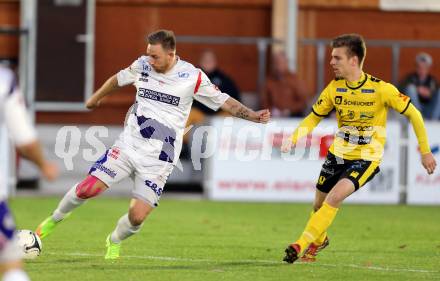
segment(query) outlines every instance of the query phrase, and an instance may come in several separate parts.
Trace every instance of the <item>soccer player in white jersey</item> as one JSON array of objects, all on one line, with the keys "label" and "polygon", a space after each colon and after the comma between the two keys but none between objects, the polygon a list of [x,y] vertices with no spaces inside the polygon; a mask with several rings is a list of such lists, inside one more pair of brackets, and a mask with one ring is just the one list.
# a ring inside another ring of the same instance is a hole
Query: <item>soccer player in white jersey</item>
[{"label": "soccer player in white jersey", "polygon": [[[10,69],[0,65],[0,126],[6,125],[7,131],[14,142],[20,155],[30,160],[36,164],[46,179],[53,180],[57,175],[58,171],[56,166],[46,161],[43,157],[42,150],[36,138],[36,134],[34,129],[30,123],[26,111],[23,100],[16,85],[14,73]],[[0,178],[0,272],[4,281],[22,281],[29,280],[27,274],[23,271],[21,259],[22,252],[14,240],[15,224],[6,202],[7,190],[6,179]],[[0,163],[0,169],[4,170],[7,163]]]},{"label": "soccer player in white jersey", "polygon": [[129,211],[120,218],[115,228],[106,238],[107,252],[104,259],[115,259],[119,257],[121,242],[139,231],[145,219],[157,205],[166,181],[179,157],[186,122],[194,99],[214,110],[221,108],[234,116],[258,123],[268,123],[271,113],[267,110],[253,111],[226,94],[219,91],[201,70],[176,56],[176,41],[172,31],[160,30],[148,35],[147,56],[141,56],[127,68],[122,70],[108,79],[87,102],[86,106],[90,109],[99,106],[100,100],[111,92],[124,86],[131,85],[136,86],[136,100],[127,119],[123,132],[115,143],[92,167],[87,177],[68,191],[53,213],[38,226],[36,233],[43,239],[52,232],[56,225],[61,221],[74,209],[82,204],[88,199],[96,196],[115,183],[129,176],[133,179],[134,183]]}]

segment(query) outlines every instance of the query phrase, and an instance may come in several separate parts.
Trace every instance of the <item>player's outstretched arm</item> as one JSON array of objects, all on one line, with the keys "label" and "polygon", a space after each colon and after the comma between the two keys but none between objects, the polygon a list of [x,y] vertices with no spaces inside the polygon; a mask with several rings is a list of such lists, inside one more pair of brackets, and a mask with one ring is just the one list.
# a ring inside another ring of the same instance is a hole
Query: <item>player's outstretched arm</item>
[{"label": "player's outstretched arm", "polygon": [[41,146],[37,138],[36,132],[29,119],[29,117],[21,97],[18,90],[9,96],[5,103],[5,122],[10,136],[16,146],[17,150],[20,155],[36,164],[45,178],[49,180],[54,180],[58,174],[58,169],[56,165],[45,160]]},{"label": "player's outstretched arm", "polygon": [[115,90],[121,88],[118,84],[117,77],[118,76],[114,75],[108,79],[86,102],[86,107],[89,109],[93,109],[99,106],[100,104],[101,99],[103,98]]},{"label": "player's outstretched arm", "polygon": [[290,137],[284,140],[282,145],[281,147],[281,151],[285,153],[289,152],[299,139],[303,137],[308,135],[319,123],[322,119],[323,117],[318,116],[314,113],[312,112],[305,118],[303,120],[298,126]]},{"label": "player's outstretched arm", "polygon": [[23,145],[17,146],[17,150],[20,155],[21,156],[33,162],[40,170],[43,177],[50,181],[55,180],[59,173],[58,167],[53,163],[46,161],[43,155],[42,149],[39,141],[35,140],[33,142]]},{"label": "player's outstretched arm", "polygon": [[270,119],[270,111],[267,109],[260,110],[258,111],[254,111],[245,106],[241,103],[233,98],[229,97],[221,107],[224,110],[228,112],[233,116],[247,120],[258,123],[267,123]]},{"label": "player's outstretched arm", "polygon": [[436,162],[434,157],[431,152],[426,131],[421,113],[411,104],[410,104],[404,114],[410,121],[412,125],[418,141],[420,149],[421,157],[421,161],[423,166],[426,170],[428,174],[432,174],[436,167]]}]

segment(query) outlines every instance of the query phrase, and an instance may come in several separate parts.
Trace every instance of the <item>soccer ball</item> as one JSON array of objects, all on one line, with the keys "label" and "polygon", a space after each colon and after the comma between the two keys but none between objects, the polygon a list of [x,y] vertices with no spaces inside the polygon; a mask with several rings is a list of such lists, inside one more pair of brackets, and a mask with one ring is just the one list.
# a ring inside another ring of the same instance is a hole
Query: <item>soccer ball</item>
[{"label": "soccer ball", "polygon": [[42,248],[42,243],[38,235],[36,235],[33,231],[29,230],[18,230],[16,234],[16,237],[18,245],[19,245],[23,252],[23,258],[26,259],[33,259],[40,255]]}]

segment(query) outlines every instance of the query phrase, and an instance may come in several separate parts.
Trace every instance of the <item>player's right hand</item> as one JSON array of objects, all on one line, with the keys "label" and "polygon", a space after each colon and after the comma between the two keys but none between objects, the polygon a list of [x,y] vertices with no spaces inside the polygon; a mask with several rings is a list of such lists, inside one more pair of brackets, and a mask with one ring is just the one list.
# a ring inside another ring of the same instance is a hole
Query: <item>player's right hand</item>
[{"label": "player's right hand", "polygon": [[258,120],[259,122],[265,124],[269,122],[271,115],[270,111],[268,109],[264,109],[256,112],[258,116],[259,119]]},{"label": "player's right hand", "polygon": [[284,139],[282,144],[281,147],[281,152],[285,153],[290,152],[293,145],[290,135],[289,137]]},{"label": "player's right hand", "polygon": [[432,153],[422,154],[422,163],[423,167],[427,170],[428,174],[432,174],[434,171],[436,167],[436,161]]},{"label": "player's right hand", "polygon": [[51,181],[55,180],[58,176],[59,173],[58,166],[53,163],[49,162],[45,162],[41,168],[41,172],[43,176],[46,180]]}]

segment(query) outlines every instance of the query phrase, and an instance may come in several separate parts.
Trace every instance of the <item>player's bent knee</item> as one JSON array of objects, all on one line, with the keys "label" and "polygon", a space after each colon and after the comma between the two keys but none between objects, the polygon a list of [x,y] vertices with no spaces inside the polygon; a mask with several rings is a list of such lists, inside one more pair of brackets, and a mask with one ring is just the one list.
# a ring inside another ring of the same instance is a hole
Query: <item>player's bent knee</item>
[{"label": "player's bent knee", "polygon": [[130,208],[128,217],[130,222],[133,226],[138,226],[142,224],[150,213],[151,213],[152,209],[148,209],[140,208],[142,209],[134,208]]},{"label": "player's bent knee", "polygon": [[325,202],[328,204],[332,206],[338,206],[342,203],[343,199],[343,197],[339,193],[332,190],[328,195],[326,198]]},{"label": "player's bent knee", "polygon": [[129,212],[129,219],[130,223],[134,226],[139,226],[143,223],[146,218],[148,214],[136,213],[131,212],[130,214]]},{"label": "player's bent knee", "polygon": [[349,179],[344,178],[339,181],[335,187],[331,190],[327,196],[325,201],[333,207],[339,207],[340,204],[349,196],[355,191],[355,187],[353,182]]},{"label": "player's bent knee", "polygon": [[76,193],[79,198],[84,199],[88,199],[96,196],[103,192],[106,188],[106,185],[96,177],[91,175],[88,175],[86,179],[85,179],[77,185],[76,189]]},{"label": "player's bent knee", "polygon": [[331,206],[336,208],[340,206],[345,198],[345,196],[341,196],[343,195],[336,193],[332,193],[331,191],[325,201],[325,202]]},{"label": "player's bent knee", "polygon": [[145,202],[145,201],[138,199],[133,199],[130,204],[130,206],[128,216],[130,222],[133,226],[137,226],[141,225],[148,216],[154,209],[150,204]]}]

